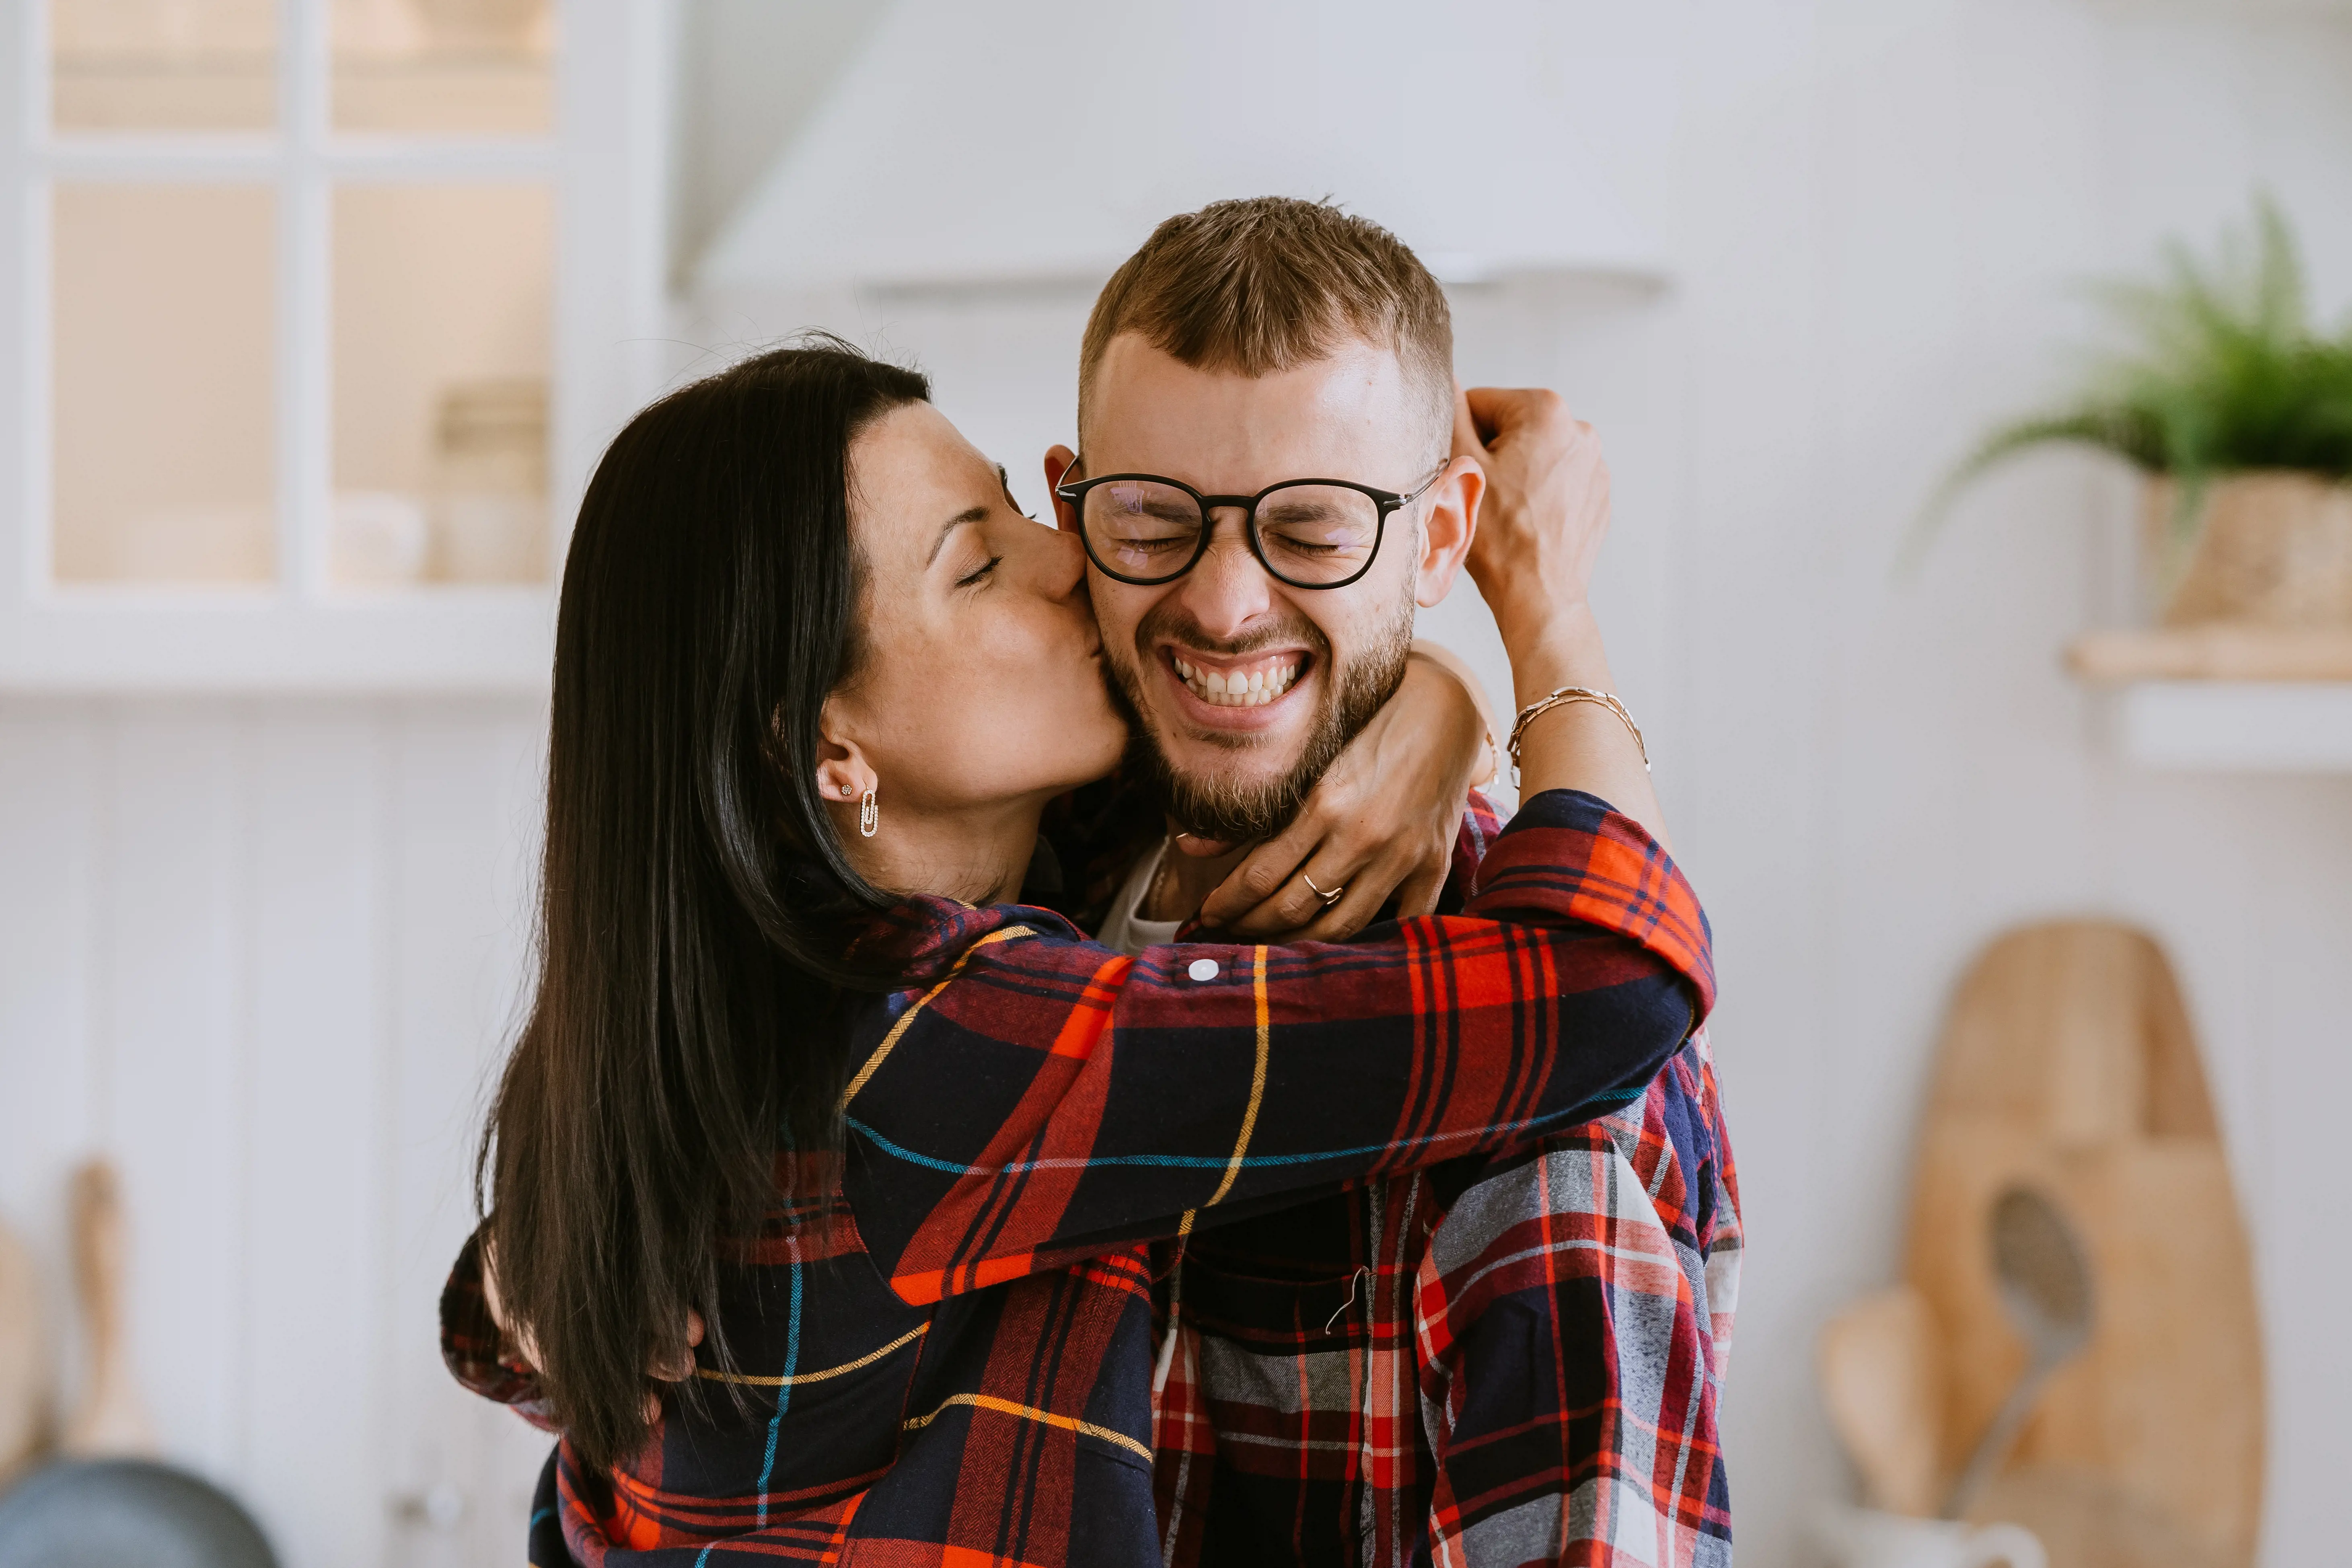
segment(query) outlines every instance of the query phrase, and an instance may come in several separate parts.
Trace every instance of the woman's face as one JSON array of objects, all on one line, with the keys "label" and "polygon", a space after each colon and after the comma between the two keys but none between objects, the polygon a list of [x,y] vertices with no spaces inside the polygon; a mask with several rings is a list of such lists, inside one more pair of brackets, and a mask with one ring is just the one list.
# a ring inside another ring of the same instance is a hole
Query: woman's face
[{"label": "woman's face", "polygon": [[1108,773],[1122,752],[1127,734],[1108,697],[1100,663],[1100,639],[1087,595],[1083,548],[1076,537],[1024,516],[1008,494],[1001,468],[982,456],[929,403],[904,405],[872,423],[850,450],[852,529],[866,565],[866,592],[861,613],[867,653],[860,675],[829,700],[820,786],[839,800],[842,783],[875,787],[885,826],[1037,801]]}]

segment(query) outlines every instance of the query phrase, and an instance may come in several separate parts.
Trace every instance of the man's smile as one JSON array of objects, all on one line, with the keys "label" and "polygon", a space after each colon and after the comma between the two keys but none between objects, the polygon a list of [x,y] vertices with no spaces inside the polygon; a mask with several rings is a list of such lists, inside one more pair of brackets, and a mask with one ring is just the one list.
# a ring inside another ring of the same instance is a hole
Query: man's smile
[{"label": "man's smile", "polygon": [[1305,678],[1310,684],[1315,664],[1313,653],[1301,647],[1259,651],[1239,656],[1207,653],[1192,647],[1163,643],[1159,649],[1159,662],[1180,696],[1179,706],[1188,718],[1220,728],[1262,728],[1278,717],[1269,710],[1288,706],[1285,701]]}]

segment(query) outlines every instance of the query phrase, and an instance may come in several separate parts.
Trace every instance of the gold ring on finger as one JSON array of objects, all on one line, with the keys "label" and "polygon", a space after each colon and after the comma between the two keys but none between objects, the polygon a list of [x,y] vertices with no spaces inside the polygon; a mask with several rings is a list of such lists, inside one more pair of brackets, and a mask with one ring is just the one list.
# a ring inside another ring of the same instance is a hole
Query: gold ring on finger
[{"label": "gold ring on finger", "polygon": [[1310,876],[1302,871],[1300,877],[1327,908],[1338,901],[1344,894],[1347,886],[1343,883],[1328,891],[1321,889],[1314,883]]}]

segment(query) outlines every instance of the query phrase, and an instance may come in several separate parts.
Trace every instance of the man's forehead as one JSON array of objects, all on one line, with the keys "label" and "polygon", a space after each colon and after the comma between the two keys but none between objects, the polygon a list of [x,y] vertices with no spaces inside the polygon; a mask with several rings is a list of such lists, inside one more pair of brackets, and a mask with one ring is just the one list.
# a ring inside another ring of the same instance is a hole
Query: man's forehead
[{"label": "man's forehead", "polygon": [[1108,344],[1092,382],[1084,440],[1087,470],[1096,474],[1139,469],[1166,474],[1203,489],[1253,488],[1284,479],[1315,475],[1402,484],[1414,459],[1417,413],[1396,353],[1361,339],[1346,341],[1325,357],[1252,377],[1234,369],[1188,366],[1135,334],[1123,334]]}]

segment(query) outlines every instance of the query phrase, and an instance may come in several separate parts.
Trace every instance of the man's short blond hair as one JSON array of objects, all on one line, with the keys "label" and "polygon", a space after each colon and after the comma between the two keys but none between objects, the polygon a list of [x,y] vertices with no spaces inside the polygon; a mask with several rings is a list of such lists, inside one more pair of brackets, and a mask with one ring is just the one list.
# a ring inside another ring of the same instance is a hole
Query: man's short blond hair
[{"label": "man's short blond hair", "polygon": [[1410,249],[1385,228],[1325,203],[1266,196],[1220,202],[1163,221],[1102,289],[1089,318],[1082,343],[1077,415],[1083,442],[1095,375],[1112,340],[1130,331],[1187,366],[1258,376],[1329,357],[1357,338],[1396,353],[1410,390],[1423,394],[1433,461],[1449,450],[1453,418],[1453,339],[1449,307],[1438,283]]}]

